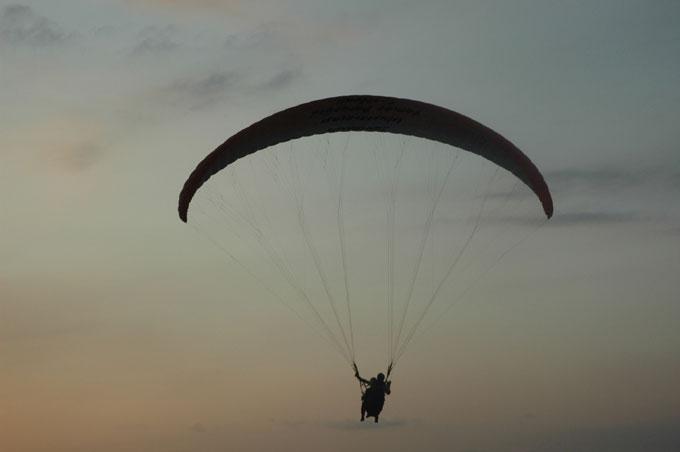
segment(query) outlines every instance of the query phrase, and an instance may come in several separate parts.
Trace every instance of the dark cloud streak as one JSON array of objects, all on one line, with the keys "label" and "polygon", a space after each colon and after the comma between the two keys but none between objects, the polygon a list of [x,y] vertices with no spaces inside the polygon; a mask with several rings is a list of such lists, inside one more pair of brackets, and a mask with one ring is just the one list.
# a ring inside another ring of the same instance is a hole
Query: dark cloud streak
[{"label": "dark cloud streak", "polygon": [[557,190],[572,189],[591,189],[595,190],[614,189],[625,189],[645,186],[664,185],[675,188],[680,188],[680,171],[670,167],[655,167],[651,168],[635,168],[628,170],[617,168],[599,168],[591,169],[575,168],[544,172],[544,176],[549,185]]},{"label": "dark cloud streak", "polygon": [[50,20],[34,12],[30,6],[18,4],[13,4],[3,7],[0,13],[0,42],[17,45],[46,46],[60,43],[66,40],[71,36]]},{"label": "dark cloud streak", "polygon": [[259,88],[268,90],[272,90],[277,91],[286,88],[292,84],[296,79],[300,77],[302,71],[291,69],[287,69],[281,71],[277,73],[269,79],[260,85]]},{"label": "dark cloud streak", "polygon": [[184,107],[190,110],[199,110],[212,107],[225,101],[229,96],[248,90],[254,90],[255,94],[269,94],[287,89],[292,84],[301,76],[301,71],[293,69],[286,69],[278,72],[262,83],[246,83],[245,80],[250,80],[254,77],[247,77],[236,71],[225,71],[219,70],[201,77],[186,78],[178,80],[161,90],[161,95],[164,101],[176,106]]},{"label": "dark cloud streak", "polygon": [[194,110],[206,108],[222,102],[234,89],[241,78],[238,73],[231,71],[216,71],[206,76],[197,78],[190,78],[179,80],[162,90],[162,94],[164,98],[174,105],[182,105],[190,109]]},{"label": "dark cloud streak", "polygon": [[601,188],[610,187],[628,186],[640,184],[643,179],[641,174],[614,169],[579,169],[573,168],[549,172],[545,173],[545,178],[552,184],[559,187],[570,186],[585,186]]},{"label": "dark cloud streak", "polygon": [[551,225],[570,225],[587,224],[600,225],[618,223],[629,223],[639,221],[643,219],[640,215],[632,212],[611,212],[603,211],[599,212],[585,211],[577,211],[573,212],[567,212],[556,216],[551,221]]},{"label": "dark cloud streak", "polygon": [[651,222],[660,221],[667,224],[675,215],[672,203],[668,203],[680,192],[680,172],[673,165],[668,166],[638,167],[629,169],[621,168],[574,168],[548,172],[544,173],[556,204],[556,215],[550,224],[563,225],[590,224],[619,224],[639,222]]},{"label": "dark cloud streak", "polygon": [[181,47],[176,37],[178,30],[176,26],[172,25],[168,25],[163,27],[150,26],[143,29],[139,32],[139,41],[132,50],[132,54],[137,56],[151,54],[166,53],[176,50]]}]

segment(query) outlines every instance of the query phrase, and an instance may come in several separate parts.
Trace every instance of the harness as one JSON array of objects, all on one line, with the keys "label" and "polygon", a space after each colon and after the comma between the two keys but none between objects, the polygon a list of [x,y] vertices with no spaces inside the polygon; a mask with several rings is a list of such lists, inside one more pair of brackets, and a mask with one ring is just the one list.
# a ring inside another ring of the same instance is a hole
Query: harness
[{"label": "harness", "polygon": [[[359,382],[360,390],[362,395],[362,399],[366,392],[366,391],[369,387],[369,383],[360,379],[359,378]],[[389,378],[393,369],[393,364],[391,361],[386,372],[385,381],[389,381]],[[360,375],[356,363],[353,362],[352,365],[356,375],[358,376]]]}]

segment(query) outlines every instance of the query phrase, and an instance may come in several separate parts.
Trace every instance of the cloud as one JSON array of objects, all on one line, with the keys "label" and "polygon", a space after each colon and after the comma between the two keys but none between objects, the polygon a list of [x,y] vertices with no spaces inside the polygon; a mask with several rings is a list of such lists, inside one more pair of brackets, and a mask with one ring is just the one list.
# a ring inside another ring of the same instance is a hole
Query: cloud
[{"label": "cloud", "polygon": [[193,110],[208,108],[223,102],[232,95],[254,89],[255,94],[265,92],[269,93],[286,89],[300,77],[301,71],[293,69],[283,69],[261,82],[253,81],[254,76],[247,77],[237,71],[230,71],[218,70],[203,76],[193,77],[180,79],[160,90],[159,95],[163,102]]},{"label": "cloud", "polygon": [[215,10],[217,9],[229,12],[234,12],[240,10],[242,5],[242,0],[127,0],[133,4],[142,4],[161,7],[168,7],[184,9],[206,9]]},{"label": "cloud", "polygon": [[139,55],[160,53],[164,53],[178,49],[181,46],[177,40],[178,28],[174,24],[161,27],[155,26],[150,26],[146,27],[139,32],[139,41],[134,47],[132,51],[132,55]]},{"label": "cloud", "polygon": [[649,187],[660,186],[667,188],[680,189],[680,171],[676,170],[674,165],[658,167],[636,167],[631,169],[615,168],[599,168],[591,169],[575,168],[552,171],[544,173],[546,180],[554,190],[612,190],[627,189],[645,186]]},{"label": "cloud", "polygon": [[37,46],[45,46],[62,42],[69,38],[68,34],[50,20],[34,12],[30,6],[15,4],[4,6],[0,12],[0,41],[12,44],[21,44]]},{"label": "cloud", "polygon": [[625,171],[617,169],[607,169],[603,168],[597,169],[585,169],[571,168],[546,173],[545,177],[548,182],[557,188],[574,187],[605,188],[629,187],[632,185],[638,185],[644,181],[643,174],[633,171]]},{"label": "cloud", "polygon": [[575,168],[546,172],[545,177],[550,187],[556,205],[555,216],[551,223],[566,225],[583,224],[605,224],[659,221],[666,222],[672,221],[678,214],[672,201],[680,190],[680,173],[672,164],[664,167],[606,168],[597,168],[591,169]]},{"label": "cloud", "polygon": [[277,91],[286,88],[292,84],[296,79],[300,77],[302,71],[293,69],[286,69],[277,73],[263,83],[259,85],[259,88],[267,90],[273,90]]},{"label": "cloud", "polygon": [[221,102],[232,92],[241,78],[239,74],[233,71],[216,71],[208,75],[202,77],[182,79],[174,82],[165,88],[161,90],[161,94],[164,99],[172,104],[185,106],[191,109],[200,109],[208,107]]},{"label": "cloud", "polygon": [[565,212],[555,216],[553,220],[551,220],[551,224],[558,225],[596,224],[628,223],[638,221],[642,219],[641,215],[631,212],[592,212],[585,211],[581,212]]},{"label": "cloud", "polygon": [[[563,209],[557,208],[555,215],[548,221],[549,227],[562,226],[623,224],[643,221],[649,218],[640,213],[632,211],[582,210],[572,206]],[[523,214],[522,211],[519,212],[507,211],[484,216],[482,221],[484,225],[498,225],[526,227],[531,228],[541,227],[546,220],[544,216]],[[436,220],[442,224],[453,224],[460,223],[460,220],[455,220],[444,218]]]},{"label": "cloud", "polygon": [[[661,191],[673,191],[680,190],[680,172],[672,165],[661,167],[638,167],[630,169],[616,168],[570,168],[543,172],[546,181],[555,199],[561,201],[584,195],[610,196],[615,197],[620,196],[624,193],[636,192],[641,194],[645,192],[659,193]],[[479,196],[491,200],[506,200],[533,198],[534,194],[519,183],[511,189],[492,190]]]}]

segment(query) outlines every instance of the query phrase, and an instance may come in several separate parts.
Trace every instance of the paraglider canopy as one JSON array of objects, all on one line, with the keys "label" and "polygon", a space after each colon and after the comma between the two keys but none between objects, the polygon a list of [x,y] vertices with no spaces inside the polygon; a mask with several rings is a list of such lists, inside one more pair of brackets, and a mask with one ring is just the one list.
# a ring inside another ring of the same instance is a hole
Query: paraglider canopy
[{"label": "paraglider canopy", "polygon": [[479,155],[514,174],[536,194],[542,205],[545,214],[549,219],[554,211],[551,196],[543,177],[532,162],[512,143],[489,128],[463,115],[442,107],[418,101],[391,97],[364,95],[351,95],[323,99],[309,102],[278,112],[255,123],[232,136],[200,162],[185,183],[179,198],[178,210],[181,220],[187,222],[189,204],[197,190],[213,175],[240,158],[276,144],[303,137],[328,133],[354,131],[372,131],[408,135],[445,143]]},{"label": "paraglider canopy", "polygon": [[553,200],[542,175],[525,154],[503,136],[474,120],[446,108],[418,101],[384,96],[350,95],[311,101],[273,114],[235,133],[200,162],[183,185],[177,211],[185,223],[192,205],[192,226],[257,281],[259,287],[270,293],[334,348],[358,374],[356,349],[362,349],[353,331],[371,331],[365,338],[381,336],[373,319],[375,304],[369,300],[384,299],[386,315],[384,324],[387,354],[386,380],[411,341],[434,325],[425,321],[441,306],[434,321],[465,296],[509,252],[553,215]]}]

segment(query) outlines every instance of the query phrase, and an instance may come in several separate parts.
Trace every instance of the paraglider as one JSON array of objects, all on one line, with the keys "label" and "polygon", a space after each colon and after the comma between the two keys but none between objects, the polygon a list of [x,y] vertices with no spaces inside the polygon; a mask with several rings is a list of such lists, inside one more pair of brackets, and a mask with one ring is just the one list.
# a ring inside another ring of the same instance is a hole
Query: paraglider
[{"label": "paraglider", "polygon": [[[452,300],[461,299],[511,249],[527,237],[523,232],[506,240],[507,225],[521,229],[530,223],[514,202],[526,204],[529,198],[520,192],[523,185],[537,198],[545,220],[553,215],[552,197],[541,173],[523,152],[495,131],[459,113],[425,102],[384,96],[354,95],[322,99],[291,107],[260,120],[231,136],[198,164],[184,184],[177,203],[180,220],[187,222],[198,191],[222,171],[229,185],[214,192],[206,205],[192,211],[199,228],[207,227],[205,234],[274,296],[319,334],[351,365],[362,388],[362,421],[367,415],[377,422],[387,394],[391,392],[390,374],[425,319],[453,277],[461,274],[460,292]],[[373,284],[381,278],[385,280],[387,359],[387,375],[379,374],[373,382],[358,375],[355,340],[356,300],[372,298]],[[475,163],[489,161],[492,169],[471,170],[462,165],[462,154],[471,155]],[[364,203],[382,201],[385,215],[380,221]],[[483,240],[477,256],[470,250],[486,224],[490,239]],[[407,151],[405,142],[388,141],[392,137],[412,137],[418,141],[412,152]],[[368,140],[367,135],[379,136],[379,143],[349,146],[349,140]],[[330,141],[330,135],[345,135],[345,141],[337,145]],[[259,248],[263,261],[253,265],[254,249]],[[413,317],[415,300],[422,300],[421,312]],[[378,175],[365,177],[373,160]],[[426,143],[434,143],[440,148],[428,151]],[[314,302],[322,298],[329,302],[324,306]],[[309,141],[319,135],[322,141]],[[535,201],[526,208],[535,209]],[[457,181],[462,188],[451,186]],[[375,264],[383,256],[383,264]]]},{"label": "paraglider", "polygon": [[387,380],[385,375],[381,372],[369,380],[364,379],[360,376],[358,368],[354,364],[355,376],[359,382],[362,391],[361,404],[361,416],[360,421],[364,421],[366,417],[374,417],[374,422],[378,423],[380,414],[383,408],[385,400],[385,396],[391,394],[391,381]]}]

